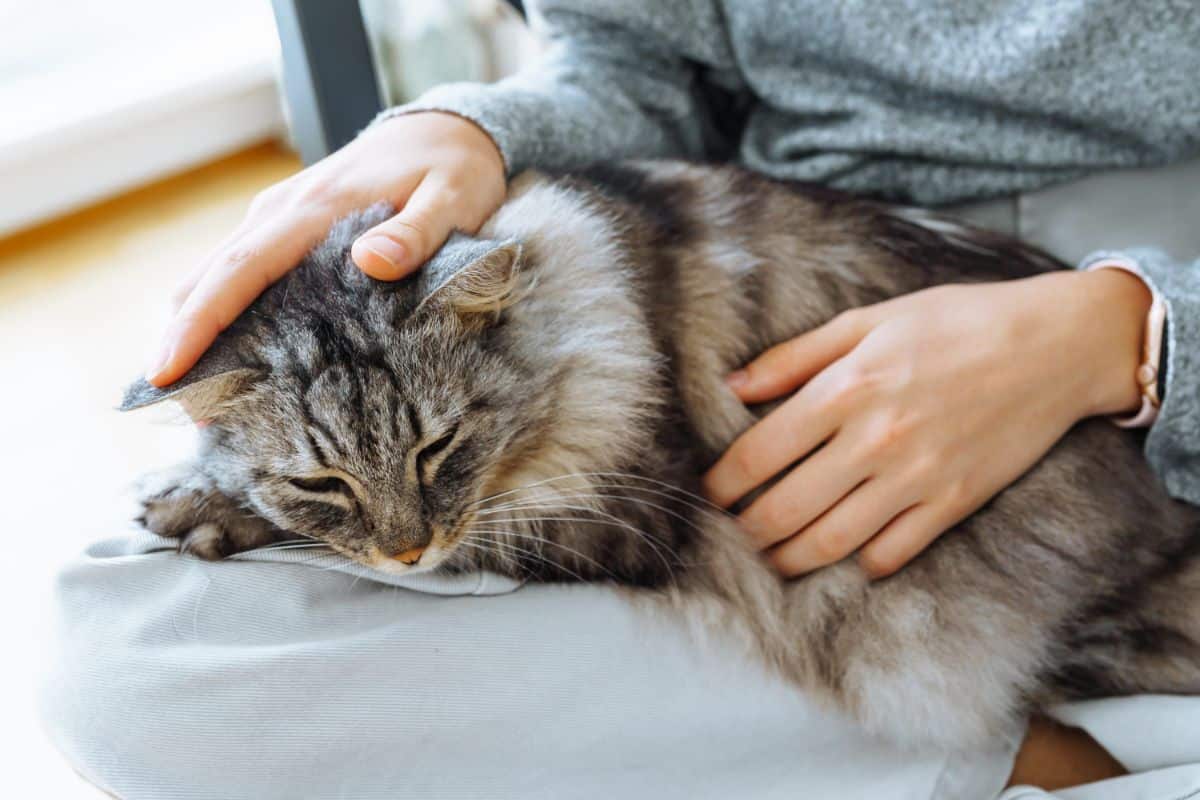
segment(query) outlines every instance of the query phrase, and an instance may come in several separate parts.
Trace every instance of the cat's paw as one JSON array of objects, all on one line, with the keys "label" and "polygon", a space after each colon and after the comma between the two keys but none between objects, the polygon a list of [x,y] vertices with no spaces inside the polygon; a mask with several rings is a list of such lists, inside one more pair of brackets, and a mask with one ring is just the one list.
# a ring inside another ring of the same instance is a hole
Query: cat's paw
[{"label": "cat's paw", "polygon": [[216,489],[202,475],[186,469],[176,469],[144,479],[140,489],[142,512],[137,521],[148,530],[161,536],[179,539],[179,550],[209,560],[220,560],[236,553],[264,546],[277,540],[280,532],[266,521],[243,509]]}]

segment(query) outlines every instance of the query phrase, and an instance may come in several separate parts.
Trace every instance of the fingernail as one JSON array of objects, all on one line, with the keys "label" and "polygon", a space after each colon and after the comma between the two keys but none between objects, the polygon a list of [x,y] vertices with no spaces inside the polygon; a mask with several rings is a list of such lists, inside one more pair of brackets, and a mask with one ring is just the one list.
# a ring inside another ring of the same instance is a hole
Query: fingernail
[{"label": "fingernail", "polygon": [[403,267],[407,254],[407,250],[403,245],[389,238],[382,236],[373,236],[362,241],[362,246],[369,250],[394,267]]},{"label": "fingernail", "polygon": [[152,382],[161,373],[168,363],[172,354],[173,348],[169,342],[163,345],[156,356],[151,362],[145,373],[145,377],[147,381]]},{"label": "fingernail", "polygon": [[749,374],[744,370],[738,370],[727,375],[725,379],[728,386],[733,389],[737,389],[741,388],[747,384],[749,380]]}]

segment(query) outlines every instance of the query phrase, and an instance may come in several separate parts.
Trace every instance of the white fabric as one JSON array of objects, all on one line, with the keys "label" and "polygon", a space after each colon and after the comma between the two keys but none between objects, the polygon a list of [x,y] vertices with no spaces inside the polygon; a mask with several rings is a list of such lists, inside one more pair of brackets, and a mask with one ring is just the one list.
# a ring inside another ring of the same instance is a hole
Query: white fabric
[{"label": "white fabric", "polygon": [[1009,749],[969,757],[912,753],[866,738],[852,723],[815,707],[802,694],[715,642],[701,643],[615,589],[583,585],[514,587],[510,582],[423,578],[420,592],[399,587],[409,582],[368,573],[337,558],[307,564],[293,552],[217,565],[159,550],[167,541],[142,535],[99,542],[63,573],[58,586],[61,652],[42,692],[46,728],[73,765],[94,783],[126,800],[385,798],[820,798],[916,800],[993,797],[1003,785],[1012,762]]},{"label": "white fabric", "polygon": [[[817,708],[797,691],[713,641],[701,643],[615,589],[592,586],[523,586],[497,575],[388,577],[338,558],[283,551],[242,556],[233,563],[213,564],[173,554],[166,539],[139,534],[100,542],[64,571],[58,585],[61,651],[41,693],[46,727],[73,765],[94,783],[126,800],[188,798],[354,798],[793,798],[954,800],[997,796],[1011,768],[1011,748],[971,757],[910,752],[867,738],[845,719]],[[1058,794],[1072,800],[1180,800],[1200,790],[1200,698],[1143,697],[1074,704],[1056,710],[1060,720],[1086,728],[1129,768],[1151,772]],[[1004,793],[1005,800],[1050,796],[1024,787]]]}]

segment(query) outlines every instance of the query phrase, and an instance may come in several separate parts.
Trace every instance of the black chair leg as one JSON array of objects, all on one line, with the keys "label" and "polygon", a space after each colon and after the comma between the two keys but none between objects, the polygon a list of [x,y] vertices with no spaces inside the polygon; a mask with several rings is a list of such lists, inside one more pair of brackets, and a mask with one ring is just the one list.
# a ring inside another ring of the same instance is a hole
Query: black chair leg
[{"label": "black chair leg", "polygon": [[382,108],[379,85],[359,3],[342,0],[272,0],[282,51],[284,71],[284,88],[296,144],[305,163],[311,164],[349,142]]}]

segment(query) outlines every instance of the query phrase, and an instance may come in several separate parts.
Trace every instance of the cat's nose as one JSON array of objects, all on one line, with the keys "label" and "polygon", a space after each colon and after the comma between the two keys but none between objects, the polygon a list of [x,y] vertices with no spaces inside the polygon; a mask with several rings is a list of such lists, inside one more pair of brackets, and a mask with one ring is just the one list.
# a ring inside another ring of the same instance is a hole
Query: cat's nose
[{"label": "cat's nose", "polygon": [[407,565],[413,565],[417,564],[425,549],[424,545],[419,547],[415,547],[392,556],[395,559]]}]

